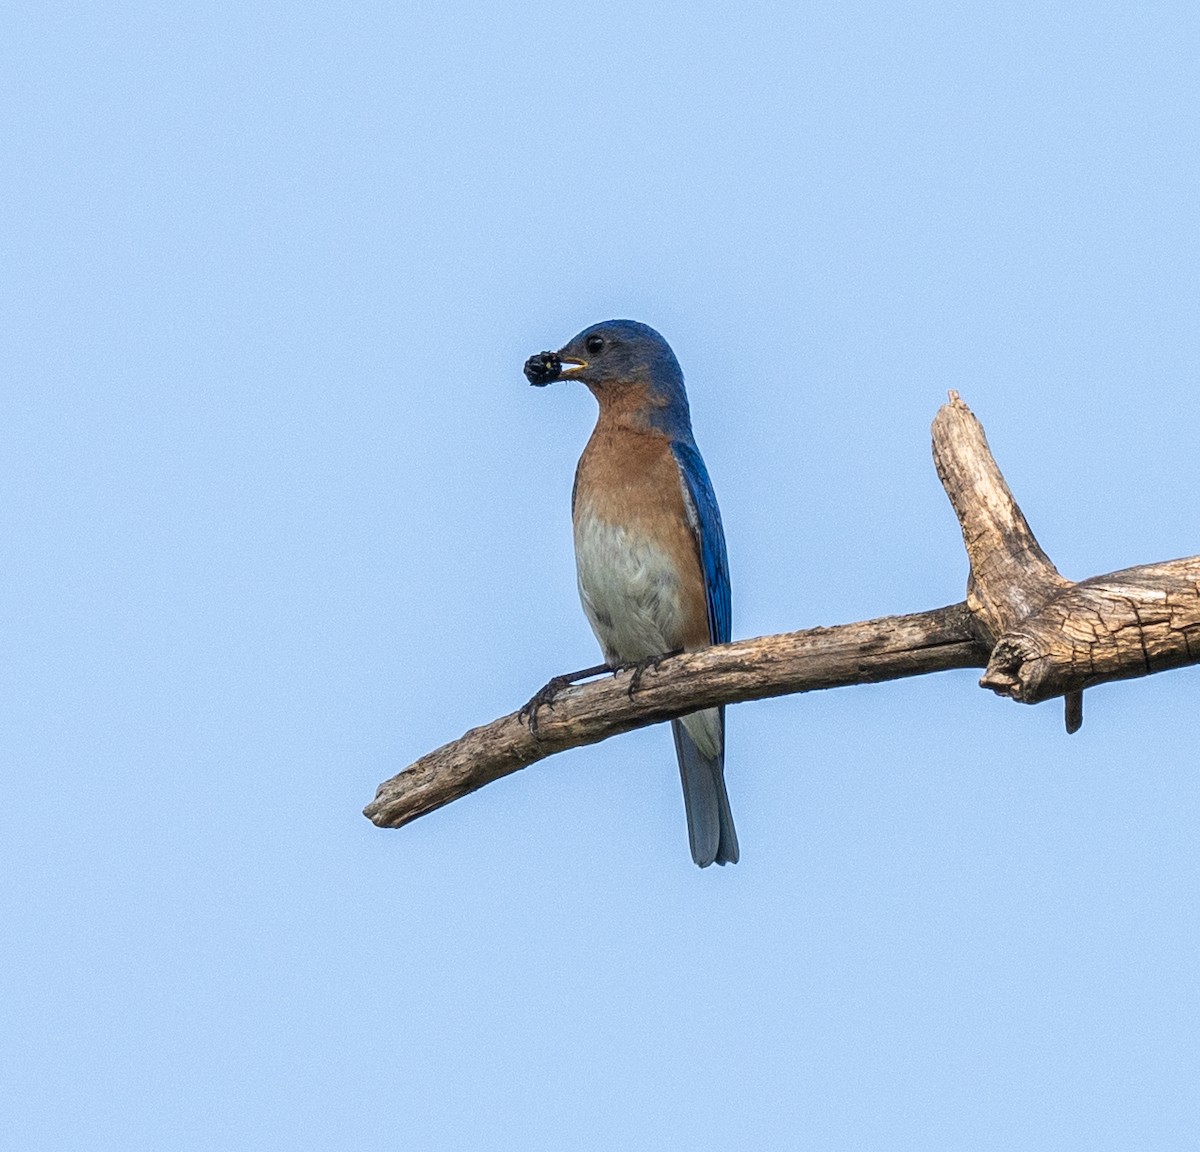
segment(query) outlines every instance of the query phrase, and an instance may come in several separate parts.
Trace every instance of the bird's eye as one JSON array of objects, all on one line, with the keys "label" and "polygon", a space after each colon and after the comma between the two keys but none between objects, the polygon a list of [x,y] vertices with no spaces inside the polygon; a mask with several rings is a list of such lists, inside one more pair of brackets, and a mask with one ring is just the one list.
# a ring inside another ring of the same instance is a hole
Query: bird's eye
[{"label": "bird's eye", "polygon": [[588,352],[592,355],[597,355],[604,349],[604,339],[598,335],[592,335],[587,338],[585,345]]}]

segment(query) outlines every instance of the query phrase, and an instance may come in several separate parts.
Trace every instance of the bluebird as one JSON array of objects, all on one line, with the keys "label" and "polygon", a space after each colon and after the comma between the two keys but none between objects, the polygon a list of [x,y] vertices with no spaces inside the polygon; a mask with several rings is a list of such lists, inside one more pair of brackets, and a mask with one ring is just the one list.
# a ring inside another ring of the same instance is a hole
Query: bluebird
[{"label": "bluebird", "polygon": [[[572,507],[578,589],[582,605],[607,663],[595,672],[731,639],[731,598],[724,533],[713,488],[693,435],[682,370],[669,344],[650,326],[629,320],[613,320],[587,327],[557,353],[546,352],[527,360],[524,371],[531,383],[541,387],[561,378],[585,383],[600,405],[597,423],[576,468]],[[702,710],[671,722],[682,783],[692,858],[700,867],[737,862],[739,850],[724,778],[724,707]]]}]

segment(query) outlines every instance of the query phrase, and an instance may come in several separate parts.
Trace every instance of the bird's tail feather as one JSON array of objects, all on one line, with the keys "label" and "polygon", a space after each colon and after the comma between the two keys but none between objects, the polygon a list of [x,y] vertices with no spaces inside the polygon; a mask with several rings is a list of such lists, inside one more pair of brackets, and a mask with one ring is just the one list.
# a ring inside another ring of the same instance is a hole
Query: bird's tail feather
[{"label": "bird's tail feather", "polygon": [[681,720],[671,721],[683,788],[691,852],[695,863],[703,868],[713,863],[736,863],[739,857],[739,849],[724,779],[723,762],[724,709],[720,709],[721,747],[713,757],[704,755]]}]

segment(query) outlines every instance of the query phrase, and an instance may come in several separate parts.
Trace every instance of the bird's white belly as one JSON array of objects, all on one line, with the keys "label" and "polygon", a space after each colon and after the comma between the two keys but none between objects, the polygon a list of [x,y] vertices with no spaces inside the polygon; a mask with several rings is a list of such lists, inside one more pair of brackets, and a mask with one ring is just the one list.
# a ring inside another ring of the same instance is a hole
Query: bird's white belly
[{"label": "bird's white belly", "polygon": [[[574,529],[578,586],[583,608],[606,659],[611,664],[635,662],[682,647],[683,611],[678,573],[668,554],[642,533],[608,523],[584,511],[576,519]],[[718,756],[724,739],[719,710],[710,709],[683,717],[682,721],[704,756]]]},{"label": "bird's white belly", "polygon": [[583,510],[574,523],[578,587],[584,611],[609,663],[635,662],[682,647],[683,616],[679,577],[669,555],[643,533],[606,522]]}]

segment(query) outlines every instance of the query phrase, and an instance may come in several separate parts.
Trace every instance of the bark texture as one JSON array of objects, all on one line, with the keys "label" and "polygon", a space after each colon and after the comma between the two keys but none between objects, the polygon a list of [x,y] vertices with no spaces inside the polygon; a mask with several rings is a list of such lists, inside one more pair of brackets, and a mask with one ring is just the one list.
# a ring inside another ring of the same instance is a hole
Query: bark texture
[{"label": "bark texture", "polygon": [[1036,703],[1099,683],[1142,676],[1200,662],[1200,556],[1136,567],[1070,585],[997,640],[981,685],[1025,703]]},{"label": "bark texture", "polygon": [[1068,732],[1082,724],[1082,689],[1200,662],[1200,556],[1138,567],[1074,583],[1061,576],[1037,542],[992,457],[981,425],[955,392],[933,420],[934,463],[960,523],[970,566],[966,602],[935,610],[746,640],[671,657],[638,673],[630,670],[564,689],[537,710],[534,727],[527,708],[495,720],[426,755],[382,785],[363,813],[382,828],[399,826],[554,753],[707,707],[797,692],[880,681],[965,667],[985,668],[981,686],[1028,704],[1064,695]]},{"label": "bark texture", "polygon": [[980,685],[1024,703],[1037,703],[1056,696],[1068,696],[1068,730],[1075,730],[1083,718],[1078,694],[1085,688],[1103,682],[1137,677],[1200,662],[1200,556],[1136,567],[1074,583],[1061,576],[1037,542],[993,459],[980,423],[954,392],[937,415],[932,428],[935,466],[958,517],[971,567],[967,603],[980,637],[992,644],[992,653]]},{"label": "bark texture", "polygon": [[364,813],[379,826],[397,827],[553,753],[711,706],[837,686],[868,683],[957,668],[986,666],[989,649],[974,636],[965,603],[932,611],[746,640],[671,657],[641,673],[634,691],[635,671],[628,670],[558,692],[551,703],[539,707],[534,732],[523,709],[482,726],[421,758],[403,772],[382,784]]}]

